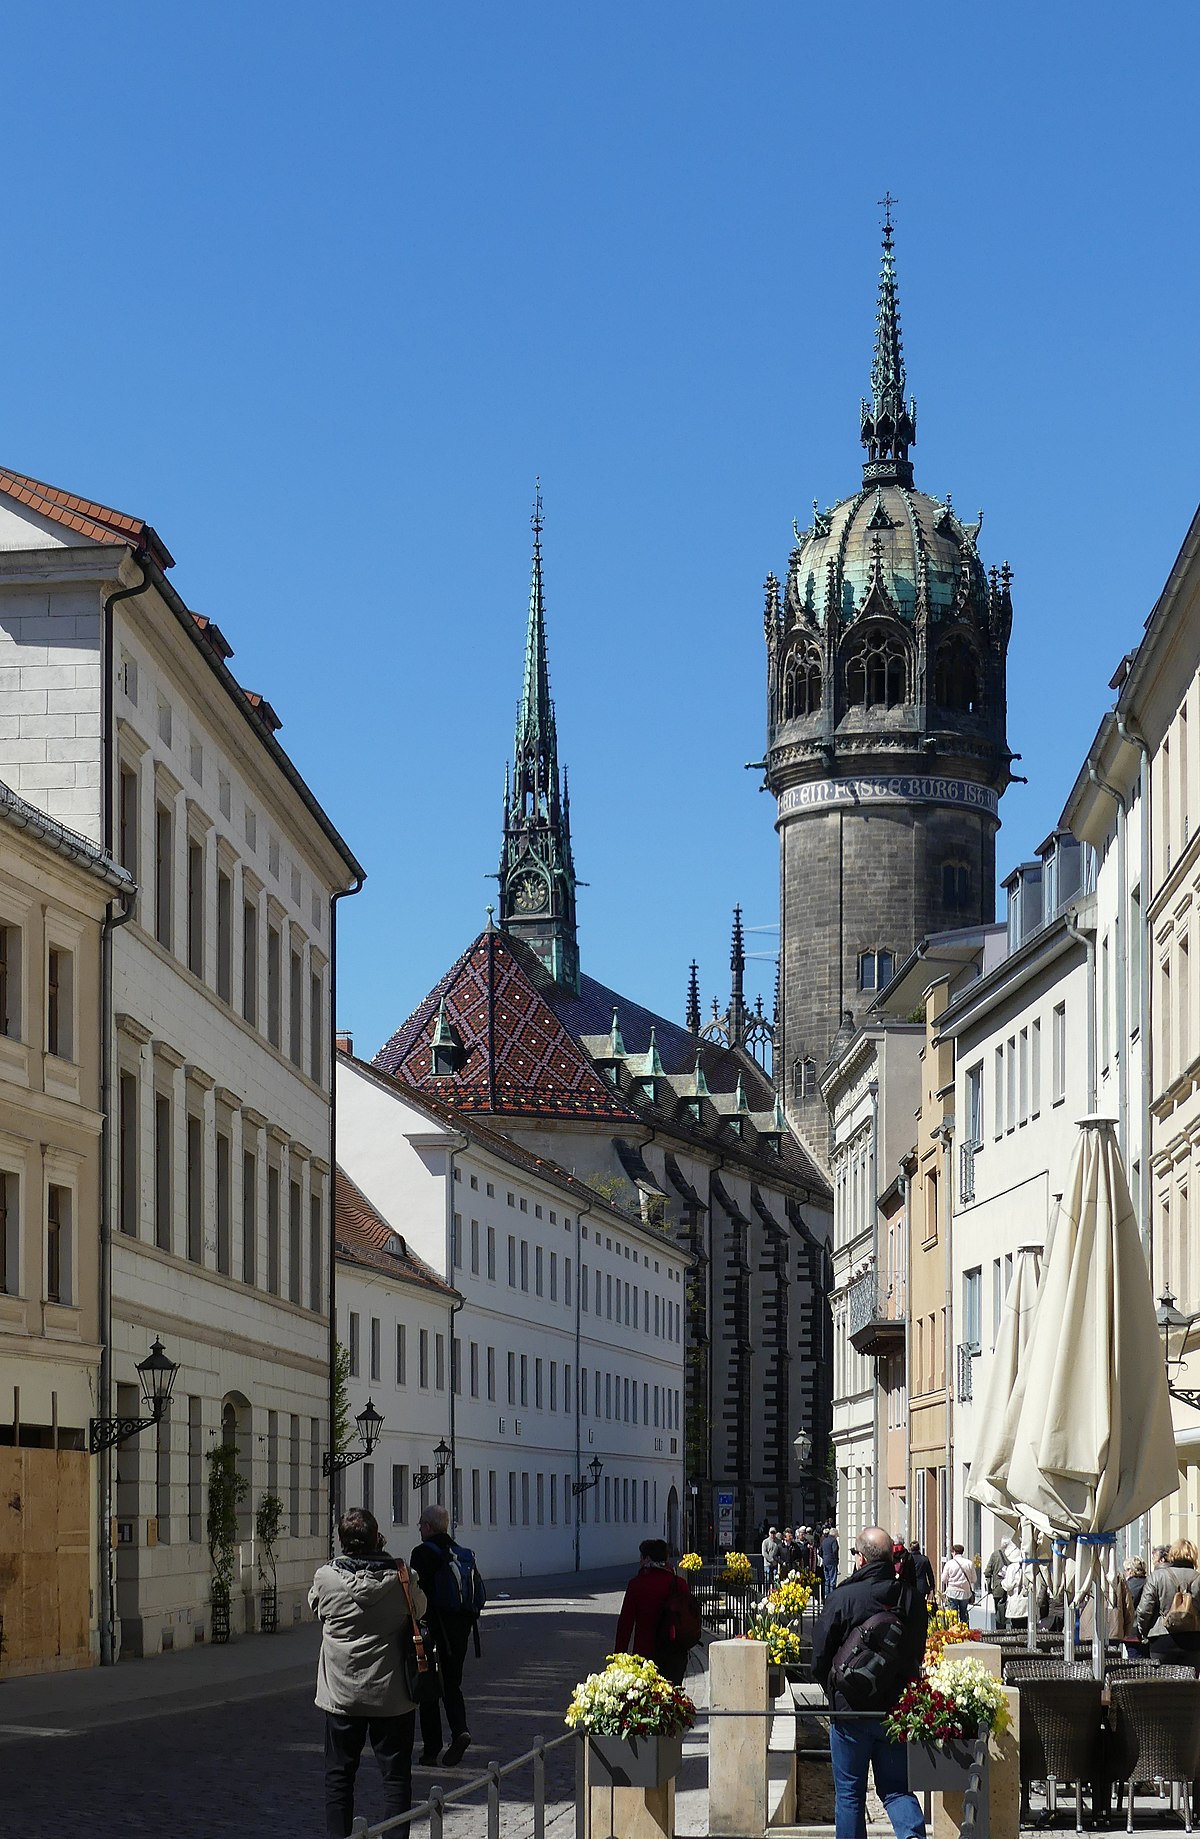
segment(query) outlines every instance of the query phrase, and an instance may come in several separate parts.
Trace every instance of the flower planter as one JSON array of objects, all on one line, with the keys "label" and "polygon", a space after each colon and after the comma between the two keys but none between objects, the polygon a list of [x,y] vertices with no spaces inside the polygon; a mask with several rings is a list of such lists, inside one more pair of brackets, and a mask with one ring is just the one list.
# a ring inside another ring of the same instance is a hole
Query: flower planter
[{"label": "flower planter", "polygon": [[[976,1739],[948,1739],[943,1745],[914,1743],[907,1743],[909,1787],[914,1791],[930,1791],[940,1793],[965,1793],[969,1787],[972,1770],[975,1764]],[[983,1757],[982,1781],[986,1790],[988,1763],[986,1747]]]},{"label": "flower planter", "polygon": [[259,1627],[261,1633],[276,1633],[278,1628],[278,1610],[277,1591],[274,1586],[267,1586],[262,1590]]},{"label": "flower planter", "polygon": [[773,1702],[779,1698],[783,1690],[783,1665],[768,1664],[767,1675],[769,1701]]},{"label": "flower planter", "polygon": [[211,1640],[213,1644],[227,1644],[230,1639],[230,1598],[213,1594],[211,1606]]},{"label": "flower planter", "polygon": [[654,1735],[625,1738],[591,1732],[588,1739],[594,1780],[620,1787],[657,1788],[663,1786],[680,1771],[682,1760],[682,1734],[671,1736]]}]

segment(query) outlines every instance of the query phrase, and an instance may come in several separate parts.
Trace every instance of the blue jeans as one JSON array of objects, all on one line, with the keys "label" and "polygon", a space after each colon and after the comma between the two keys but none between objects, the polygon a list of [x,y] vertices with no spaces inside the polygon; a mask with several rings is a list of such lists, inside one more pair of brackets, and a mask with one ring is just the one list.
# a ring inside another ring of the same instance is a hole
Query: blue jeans
[{"label": "blue jeans", "polygon": [[830,1722],[830,1743],[835,1790],[835,1839],[864,1839],[867,1832],[866,1807],[868,1768],[873,1767],[876,1790],[890,1820],[897,1839],[924,1839],[926,1827],[920,1804],[908,1787],[906,1746],[888,1741],[880,1719],[868,1718],[840,1721],[836,1718]]}]

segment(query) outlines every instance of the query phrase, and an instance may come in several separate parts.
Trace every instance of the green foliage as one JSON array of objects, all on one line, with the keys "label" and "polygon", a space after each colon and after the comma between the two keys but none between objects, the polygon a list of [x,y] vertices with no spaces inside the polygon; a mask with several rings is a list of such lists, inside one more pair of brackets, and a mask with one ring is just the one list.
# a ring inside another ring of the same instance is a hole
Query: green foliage
[{"label": "green foliage", "polygon": [[347,1450],[351,1443],[351,1404],[349,1392],[350,1356],[348,1347],[338,1342],[334,1365],[334,1393],[332,1446],[334,1451],[340,1453]]},{"label": "green foliage", "polygon": [[607,1174],[596,1173],[583,1177],[585,1185],[611,1206],[661,1231],[666,1231],[667,1224],[665,1195],[647,1194],[623,1175],[614,1172]]},{"label": "green foliage", "polygon": [[237,1452],[232,1444],[220,1444],[208,1452],[209,1477],[208,1484],[207,1534],[212,1570],[212,1599],[228,1602],[231,1594],[235,1550],[238,1534],[237,1510],[247,1493],[249,1484],[237,1466]]},{"label": "green foliage", "polygon": [[270,1570],[270,1585],[275,1588],[277,1580],[275,1545],[280,1535],[284,1512],[282,1500],[278,1496],[267,1493],[260,1497],[255,1516],[255,1529],[258,1573],[263,1582],[267,1583],[267,1572],[264,1566],[264,1558]]}]

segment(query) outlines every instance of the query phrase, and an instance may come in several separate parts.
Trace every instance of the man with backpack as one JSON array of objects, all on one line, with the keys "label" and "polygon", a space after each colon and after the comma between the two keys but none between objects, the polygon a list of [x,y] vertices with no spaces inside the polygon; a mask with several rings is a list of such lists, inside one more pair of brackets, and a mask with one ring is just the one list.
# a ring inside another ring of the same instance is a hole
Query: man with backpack
[{"label": "man with backpack", "polygon": [[[926,1829],[919,1801],[908,1789],[906,1748],[888,1740],[882,1721],[921,1669],[927,1628],[927,1608],[916,1586],[910,1554],[894,1555],[891,1535],[880,1527],[868,1527],[856,1538],[854,1568],[847,1580],[830,1592],[813,1637],[813,1674],[825,1690],[834,1714],[830,1722],[830,1742],[835,1788],[835,1839],[861,1839],[866,1830],[867,1772],[873,1768],[875,1786],[898,1839],[923,1839]],[[851,1719],[838,1719],[839,1710],[872,1714]]]},{"label": "man with backpack", "polygon": [[[427,1505],[418,1522],[422,1542],[413,1548],[410,1562],[428,1602],[427,1625],[435,1650],[451,1739],[441,1759],[445,1767],[456,1767],[471,1744],[462,1689],[463,1666],[472,1633],[479,1653],[478,1617],[486,1601],[486,1592],[471,1550],[449,1538],[449,1513],[443,1505]],[[438,1700],[419,1704],[422,1745],[419,1763],[429,1767],[437,1762],[442,1746],[442,1727]]]},{"label": "man with backpack", "polygon": [[664,1540],[653,1538],[640,1542],[640,1568],[627,1585],[616,1628],[615,1651],[621,1653],[632,1647],[633,1652],[653,1662],[667,1679],[677,1686],[682,1684],[689,1650],[701,1640],[700,1608],[687,1582],[670,1564],[669,1549]]}]

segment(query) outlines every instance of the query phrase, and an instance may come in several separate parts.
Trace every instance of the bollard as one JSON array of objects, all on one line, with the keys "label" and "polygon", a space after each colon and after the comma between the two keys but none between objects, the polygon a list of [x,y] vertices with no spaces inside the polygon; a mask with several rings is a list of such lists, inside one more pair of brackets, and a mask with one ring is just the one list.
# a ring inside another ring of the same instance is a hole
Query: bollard
[{"label": "bollard", "polygon": [[[709,1834],[725,1836],[766,1833],[769,1821],[767,1756],[770,1724],[765,1715],[713,1717],[709,1724]],[[768,1710],[766,1646],[758,1641],[733,1640],[712,1643],[709,1649],[711,1710],[765,1714]]]}]

